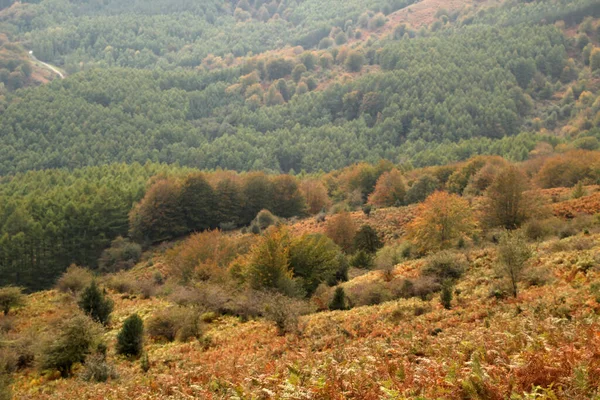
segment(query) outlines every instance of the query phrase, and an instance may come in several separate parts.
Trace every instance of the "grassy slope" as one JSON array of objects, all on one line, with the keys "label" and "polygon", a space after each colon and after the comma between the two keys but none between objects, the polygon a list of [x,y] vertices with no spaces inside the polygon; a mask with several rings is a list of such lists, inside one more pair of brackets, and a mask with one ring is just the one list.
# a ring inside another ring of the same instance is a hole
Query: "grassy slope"
[{"label": "grassy slope", "polygon": [[[75,378],[64,380],[29,369],[15,376],[15,399],[80,399],[303,398],[354,399],[405,398],[461,398],[472,391],[471,398],[506,398],[511,392],[522,393],[537,385],[546,386],[552,383],[559,398],[584,398],[593,392],[588,389],[600,383],[600,306],[590,288],[593,283],[600,283],[600,267],[596,266],[584,273],[578,266],[579,261],[600,254],[600,234],[580,235],[562,240],[554,239],[537,245],[533,267],[537,275],[548,274],[548,282],[545,286],[524,288],[518,299],[498,300],[490,296],[491,289],[500,282],[494,271],[495,247],[491,245],[464,250],[470,267],[456,288],[460,290],[452,310],[443,310],[437,295],[431,300],[408,299],[344,311],[318,313],[301,318],[301,335],[277,336],[275,327],[262,319],[243,323],[232,317],[223,317],[205,327],[205,341],[167,344],[148,342],[147,347],[152,368],[146,375],[142,373],[138,362],[126,361],[109,352],[109,358],[116,363],[121,379],[104,384],[87,383]],[[18,312],[16,330],[42,329],[50,319],[72,312],[75,306],[70,296],[50,291],[31,295],[25,308]],[[111,349],[123,320],[134,311],[145,317],[169,304],[161,298],[144,300],[112,294],[116,304],[112,324],[105,335]],[[375,211],[369,222],[381,228],[389,226],[390,220],[403,221],[410,212],[404,208]],[[424,260],[414,260],[397,266],[394,279],[417,276]],[[379,271],[372,271],[343,285],[349,289],[363,282],[383,279]],[[141,265],[130,272],[132,279],[152,272]],[[578,202],[595,204],[597,195],[588,187],[590,195]],[[300,221],[296,227],[306,230],[315,229],[310,221]],[[153,270],[161,267],[160,256],[156,254]],[[568,191],[552,190],[554,195],[566,197]],[[567,201],[556,204],[556,210],[571,202]],[[365,217],[354,213],[359,223]]]}]

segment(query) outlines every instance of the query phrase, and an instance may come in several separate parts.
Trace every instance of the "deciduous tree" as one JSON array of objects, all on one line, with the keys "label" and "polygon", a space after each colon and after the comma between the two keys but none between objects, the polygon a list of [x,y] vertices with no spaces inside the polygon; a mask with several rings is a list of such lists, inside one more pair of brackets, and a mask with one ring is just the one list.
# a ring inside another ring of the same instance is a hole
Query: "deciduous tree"
[{"label": "deciduous tree", "polygon": [[407,235],[420,250],[424,252],[434,251],[450,247],[460,238],[474,232],[476,225],[469,203],[464,199],[456,195],[445,192],[439,191],[429,196],[424,203],[420,204],[416,212],[416,216],[406,227]]}]

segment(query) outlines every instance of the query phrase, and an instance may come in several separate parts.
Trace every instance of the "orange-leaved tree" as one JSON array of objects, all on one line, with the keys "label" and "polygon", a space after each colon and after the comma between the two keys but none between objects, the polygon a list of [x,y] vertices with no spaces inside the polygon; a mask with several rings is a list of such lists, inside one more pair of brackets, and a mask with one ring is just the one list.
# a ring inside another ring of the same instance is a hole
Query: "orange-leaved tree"
[{"label": "orange-leaved tree", "polygon": [[343,212],[330,217],[326,224],[325,231],[326,235],[330,238],[347,253],[352,252],[354,237],[358,227],[348,212]]},{"label": "orange-leaved tree", "polygon": [[423,252],[427,252],[434,251],[450,247],[459,239],[472,233],[476,230],[476,223],[468,201],[457,195],[447,193],[447,192],[438,191],[429,196],[425,201],[418,206],[417,215],[406,227],[408,238]]},{"label": "orange-leaved tree", "polygon": [[328,195],[327,189],[323,183],[319,180],[310,179],[308,180],[303,180],[300,185],[300,189],[305,197],[309,214],[316,214],[327,208],[331,205],[331,201]]},{"label": "orange-leaved tree", "polygon": [[401,172],[396,169],[392,169],[391,171],[383,173],[378,179],[373,192],[369,197],[368,203],[370,204],[381,207],[397,206],[403,204],[406,193],[406,187]]}]

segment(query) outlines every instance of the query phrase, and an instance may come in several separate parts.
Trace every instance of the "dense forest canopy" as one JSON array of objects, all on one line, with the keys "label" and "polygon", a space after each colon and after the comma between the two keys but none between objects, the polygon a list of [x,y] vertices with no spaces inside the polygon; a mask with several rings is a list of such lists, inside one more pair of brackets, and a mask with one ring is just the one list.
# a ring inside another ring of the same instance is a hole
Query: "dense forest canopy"
[{"label": "dense forest canopy", "polygon": [[[0,173],[22,172],[30,169],[78,167],[116,162],[153,162],[178,163],[204,169],[220,167],[239,170],[266,169],[277,171],[312,171],[336,169],[353,162],[383,158],[400,161],[412,158],[419,165],[455,161],[479,152],[500,154],[515,160],[524,160],[535,144],[528,140],[513,140],[510,151],[499,150],[498,140],[531,130],[531,121],[537,117],[549,128],[570,117],[573,107],[567,104],[559,110],[537,107],[577,77],[577,70],[586,71],[584,64],[571,66],[570,54],[577,48],[556,26],[523,24],[505,27],[476,23],[397,40],[383,40],[366,49],[354,49],[343,46],[285,57],[261,56],[249,58],[242,64],[209,71],[147,71],[128,68],[93,68],[43,87],[16,92],[7,96],[0,125],[4,145],[0,159]],[[454,143],[467,140],[461,155],[452,154],[445,145],[434,160],[417,150],[424,143]],[[342,84],[328,79],[334,74],[355,68],[348,63],[355,54],[368,72]]]}]

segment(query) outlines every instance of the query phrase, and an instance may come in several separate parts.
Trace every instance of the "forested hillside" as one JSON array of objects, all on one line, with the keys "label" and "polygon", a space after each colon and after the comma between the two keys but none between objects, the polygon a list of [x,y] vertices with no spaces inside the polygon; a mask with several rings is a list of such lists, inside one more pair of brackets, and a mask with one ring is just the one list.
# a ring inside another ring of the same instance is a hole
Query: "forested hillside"
[{"label": "forested hillside", "polygon": [[499,6],[468,5],[459,10],[437,10],[435,23],[415,29],[406,24],[393,25],[397,14],[410,15],[410,2],[270,2],[209,3],[177,2],[167,8],[166,3],[68,2],[59,0],[15,4],[0,13],[3,29],[43,60],[62,66],[72,75],[42,87],[11,92],[1,98],[0,136],[4,145],[0,151],[0,174],[11,174],[32,169],[73,168],[117,162],[151,162],[174,163],[202,169],[225,168],[240,170],[265,169],[277,172],[333,170],[363,160],[374,162],[381,158],[423,166],[462,160],[476,154],[498,154],[515,161],[525,160],[541,139],[557,143],[579,139],[584,148],[597,145],[597,22],[589,17],[598,14],[598,4],[591,0],[522,2],[508,1]]},{"label": "forested hillside", "polygon": [[379,399],[538,400],[600,399],[600,0],[0,0],[0,400],[163,399]]}]

